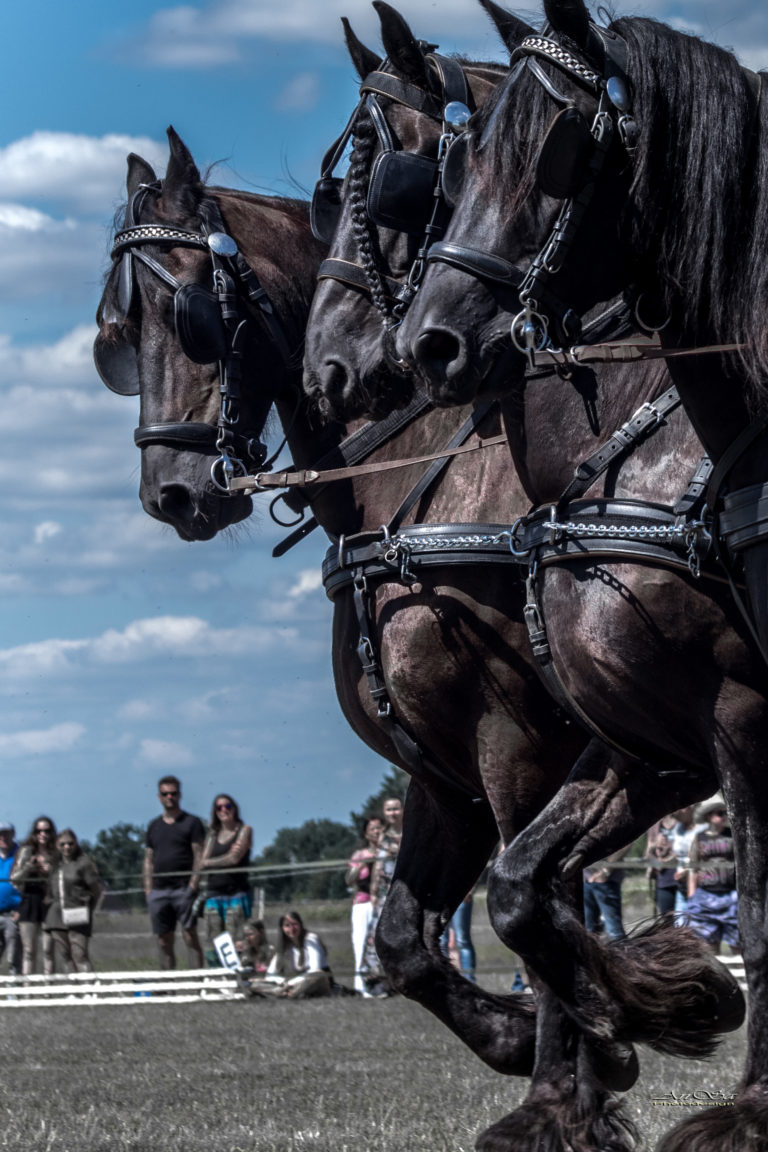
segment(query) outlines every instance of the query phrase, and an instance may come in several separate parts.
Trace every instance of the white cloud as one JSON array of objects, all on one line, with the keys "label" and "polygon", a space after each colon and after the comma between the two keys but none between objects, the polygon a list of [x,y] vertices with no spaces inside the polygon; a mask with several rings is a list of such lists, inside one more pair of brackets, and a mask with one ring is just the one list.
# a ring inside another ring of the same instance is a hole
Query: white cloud
[{"label": "white cloud", "polygon": [[320,96],[320,85],[318,72],[304,72],[295,76],[286,86],[278,96],[275,107],[282,111],[304,111],[314,108],[318,103]]},{"label": "white cloud", "polygon": [[299,572],[294,583],[287,591],[287,596],[294,599],[301,598],[308,594],[313,592],[322,587],[322,571],[318,568],[306,569]]},{"label": "white cloud", "polygon": [[64,640],[55,638],[30,643],[0,650],[0,673],[4,672],[11,677],[24,677],[63,672],[70,666],[70,656],[87,648],[88,642],[84,640]]},{"label": "white cloud", "polygon": [[34,539],[36,544],[42,544],[60,534],[62,530],[61,525],[54,521],[45,521],[35,526],[34,532]]},{"label": "white cloud", "polygon": [[73,722],[64,722],[44,730],[30,730],[4,734],[0,734],[0,755],[11,757],[42,755],[52,752],[69,750],[80,740],[86,731],[84,725]]},{"label": "white cloud", "polygon": [[133,721],[141,721],[155,717],[160,713],[156,702],[149,700],[137,698],[125,702],[117,711],[116,715],[120,720]]},{"label": "white cloud", "polygon": [[2,204],[0,208],[0,241],[4,257],[0,265],[0,298],[4,297],[10,302],[43,296],[66,297],[67,305],[95,306],[94,296],[101,281],[101,269],[105,266],[106,234],[104,223],[85,222],[68,218],[60,219],[18,205]]},{"label": "white cloud", "polygon": [[93,665],[139,662],[160,655],[167,657],[181,656],[198,657],[208,660],[214,657],[254,657],[272,650],[281,650],[287,647],[297,652],[307,652],[308,646],[302,642],[300,630],[295,628],[248,625],[233,629],[215,628],[199,617],[167,616],[135,620],[121,630],[109,629],[99,636],[85,639],[63,639],[53,638],[0,650],[0,675],[4,674],[10,680],[63,672],[84,662]]},{"label": "white cloud", "polygon": [[194,756],[188,748],[177,742],[152,739],[143,739],[140,743],[138,755],[139,761],[149,765],[171,768],[185,767],[194,763]]},{"label": "white cloud", "polygon": [[[285,0],[275,5],[249,0],[214,0],[200,8],[184,5],[159,9],[151,18],[139,46],[144,61],[156,67],[199,69],[220,67],[243,59],[249,41],[276,40],[342,43],[341,16],[350,15],[349,0]],[[484,21],[473,0],[443,0],[439,12],[440,27],[450,30],[450,42],[463,37],[476,42],[479,35],[484,39],[491,22]],[[416,35],[436,35],[436,13],[432,0],[411,0],[407,18]],[[374,48],[378,44],[380,23],[373,9],[364,4],[355,11],[353,22],[356,33]],[[488,32],[489,51],[496,46],[498,38]]]},{"label": "white cloud", "polygon": [[[167,148],[151,138],[114,134],[97,137],[61,132],[38,131],[0,149],[0,198],[65,203],[81,211],[103,214],[106,208],[124,198],[127,154],[132,151],[140,154],[152,164],[164,167],[167,159]],[[0,223],[4,223],[4,214],[16,206],[0,205]],[[33,224],[33,216],[30,209],[20,209],[30,214],[28,227]],[[15,227],[25,227],[22,217]]]}]

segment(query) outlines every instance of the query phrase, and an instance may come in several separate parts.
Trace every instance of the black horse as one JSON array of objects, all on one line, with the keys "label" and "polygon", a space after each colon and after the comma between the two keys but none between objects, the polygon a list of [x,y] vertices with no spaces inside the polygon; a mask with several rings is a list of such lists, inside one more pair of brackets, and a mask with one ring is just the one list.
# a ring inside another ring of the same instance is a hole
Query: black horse
[{"label": "black horse", "polygon": [[[446,919],[479,874],[499,834],[509,842],[542,809],[587,741],[554,707],[533,670],[522,622],[523,592],[507,560],[507,538],[485,540],[485,560],[461,551],[447,564],[442,536],[430,563],[404,555],[402,541],[419,544],[411,535],[382,548],[378,530],[413,492],[414,471],[309,491],[314,512],[337,544],[327,568],[335,588],[334,666],[341,705],[356,730],[373,748],[414,772],[406,804],[404,841],[381,935],[385,963],[398,988],[430,1008],[492,1066],[507,1073],[528,1073],[533,1065],[534,1014],[524,998],[493,996],[467,983],[448,965],[437,944]],[[171,160],[162,185],[139,157],[129,158],[127,226],[116,236],[115,263],[100,306],[95,358],[106,381],[120,392],[141,391],[142,501],[149,512],[174,525],[184,539],[204,539],[250,512],[250,497],[225,493],[240,459],[258,467],[263,455],[260,438],[267,409],[274,399],[299,466],[336,453],[341,430],[315,427],[311,408],[301,399],[299,349],[320,252],[309,237],[306,205],[204,187],[190,154],[171,132]],[[401,516],[403,523],[431,520],[468,532],[463,510],[506,525],[526,503],[503,450],[460,457]],[[725,1025],[713,1009],[728,993],[701,960],[676,955],[681,998],[649,1038],[647,1021],[621,1021],[620,1044],[637,1032],[663,1047],[691,1043],[686,1001],[693,994],[706,1016],[704,1044]],[[618,1131],[621,1124],[602,1084],[586,1079],[576,1095],[570,1078],[549,1091],[563,1098],[561,1125],[571,1131],[575,1113],[591,1132]],[[404,455],[452,436],[467,414],[431,412],[413,421],[370,455],[373,461]],[[647,822],[691,798],[686,781],[671,779],[664,797],[654,796]],[[609,1042],[598,1036],[581,1060],[594,1059],[615,1082],[621,1074]],[[618,779],[603,749],[592,745],[589,762],[602,781]],[[582,1043],[565,1021],[558,1034],[572,1063]],[[491,409],[467,434],[471,439],[498,429],[498,415]],[[376,577],[369,580],[356,549],[370,546]],[[543,1050],[536,1065],[538,1091],[544,1100]],[[368,631],[363,675],[358,652],[361,630]],[[217,293],[208,292],[214,262]]]},{"label": "black horse", "polygon": [[[444,239],[430,249],[430,268],[398,334],[397,352],[413,361],[434,397],[452,403],[501,389],[518,399],[517,433],[511,441],[522,468],[533,461],[532,499],[553,501],[553,526],[568,520],[569,503],[560,487],[564,466],[579,462],[585,430],[573,422],[581,399],[563,407],[562,384],[553,397],[525,387],[525,369],[545,347],[578,343],[580,316],[624,288],[646,326],[660,327],[671,373],[707,446],[720,462],[710,486],[712,501],[727,478],[732,489],[759,479],[760,467],[746,435],[733,454],[728,446],[749,421],[750,395],[758,407],[764,325],[762,271],[745,252],[759,227],[762,180],[741,200],[736,192],[759,156],[763,115],[757,82],[726,54],[646,20],[620,21],[607,30],[591,25],[581,2],[545,4],[550,29],[546,36],[510,19],[508,30],[514,68],[507,82],[476,116],[444,167],[444,186],[456,208]],[[684,749],[715,771],[728,801],[737,853],[741,926],[751,999],[748,1061],[736,1106],[698,1114],[665,1139],[663,1150],[763,1148],[768,1140],[766,1013],[768,964],[763,933],[768,868],[768,804],[764,788],[765,675],[758,652],[729,597],[699,592],[691,579],[662,579],[648,566],[600,571],[570,564],[549,569],[537,595],[560,672],[584,707],[595,706],[610,732],[630,742],[649,737],[659,750]],[[522,834],[495,870],[503,884],[531,871],[524,854],[536,825]],[[579,978],[568,963],[547,979],[566,999],[576,994]],[[748,540],[752,496],[734,492],[723,520],[733,530],[733,511],[740,501]],[[753,609],[761,616],[749,556],[759,566],[761,544],[745,555]],[[633,398],[641,387],[634,370],[625,369],[623,387]],[[512,944],[519,929],[512,917],[499,933]],[[694,535],[707,531],[707,517],[690,528]],[[567,525],[559,543],[580,535]],[[539,831],[550,844],[552,821]]]},{"label": "black horse", "polygon": [[[512,847],[493,872],[512,884],[498,884],[494,902],[505,935],[559,993],[569,1012],[593,1039],[622,1033],[631,1036],[640,1014],[634,995],[651,1000],[646,982],[652,951],[646,944],[621,956],[622,973],[603,979],[611,954],[584,934],[572,913],[566,915],[554,865],[569,858],[574,868],[586,849],[605,851],[638,834],[647,822],[646,802],[660,782],[640,767],[611,781],[596,775],[586,757],[556,802]],[[628,655],[619,645],[627,631],[633,638],[638,670],[656,665],[665,600],[682,613],[698,616],[712,637],[727,635],[733,672],[739,681],[744,644],[728,629],[722,608],[723,593],[714,593],[714,602],[671,574],[618,563],[622,550],[613,550],[613,565],[571,565],[583,583],[606,581],[611,589],[606,595],[592,594],[588,611],[565,600],[558,615],[550,611],[551,593],[564,578],[554,571],[546,584],[546,616],[560,632],[551,642],[569,648],[568,617],[573,612],[586,637],[602,623],[602,612],[618,643],[598,655],[606,670],[600,705],[586,699],[569,665],[563,672],[570,693],[593,719],[597,715],[616,741],[648,757],[687,766],[693,778],[712,781],[712,762],[703,738],[696,753],[676,733],[677,716],[671,709],[661,710],[659,732],[648,731],[648,699],[641,696],[631,716],[613,717],[619,673],[612,668]],[[516,462],[531,500],[555,501],[569,488],[575,465],[590,457],[596,481],[595,444],[640,405],[652,405],[666,395],[670,382],[663,363],[642,372],[617,368],[575,368],[566,379],[550,371],[534,381],[524,404],[536,436],[520,426],[521,405],[515,392],[506,411],[514,439]],[[397,324],[396,308],[339,281],[323,284],[316,296],[308,330],[305,382],[311,395],[336,414],[386,410],[407,396],[413,380],[390,360],[389,330]],[[369,281],[404,283],[408,267],[405,238],[382,226],[370,209],[383,147],[374,123],[361,110],[355,129],[355,147],[330,256],[335,261],[357,262]],[[615,463],[597,494],[673,504],[692,476],[701,450],[688,425],[677,417],[640,454],[619,464],[613,453],[623,437],[626,449],[632,420],[605,455]],[[527,1106],[487,1134],[485,1147],[524,1147],[535,1126],[541,1141],[544,1091],[535,1081]],[[383,36],[388,58],[397,62],[406,81],[418,77],[417,47],[401,24],[382,15]],[[412,113],[410,136],[416,148],[428,149],[429,125]],[[504,33],[519,27],[512,17],[486,4]],[[550,927],[534,940],[524,938],[536,910],[538,927],[551,915]],[[541,437],[567,444],[567,453],[540,452]],[[413,216],[402,223],[419,226],[424,217],[407,202]],[[571,948],[562,963],[562,931]],[[594,659],[595,647],[584,646],[584,659]],[[403,134],[404,112],[398,107],[398,129]],[[470,316],[476,308],[474,297],[466,302]],[[432,125],[432,155],[439,131]],[[551,1064],[545,1082],[551,1095]],[[620,797],[631,806],[619,813]],[[664,992],[656,1005],[663,1012]],[[386,116],[393,108],[382,100]]]}]

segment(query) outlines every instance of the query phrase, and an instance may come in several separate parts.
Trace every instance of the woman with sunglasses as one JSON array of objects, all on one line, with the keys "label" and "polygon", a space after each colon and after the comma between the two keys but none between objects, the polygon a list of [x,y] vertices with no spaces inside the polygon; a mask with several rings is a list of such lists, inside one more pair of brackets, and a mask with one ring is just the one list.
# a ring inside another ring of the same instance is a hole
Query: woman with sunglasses
[{"label": "woman with sunglasses", "polygon": [[244,870],[248,864],[252,842],[252,828],[242,821],[237,803],[227,794],[218,794],[214,801],[200,867],[205,878],[207,895],[204,910],[209,947],[220,932],[228,931],[235,941],[241,938],[245,923],[250,919],[252,902],[248,873]]},{"label": "woman with sunglasses", "polygon": [[94,862],[82,851],[75,833],[70,829],[65,829],[59,835],[56,842],[59,855],[58,862],[50,875],[48,884],[50,901],[44,924],[45,935],[51,937],[67,972],[90,972],[94,969],[89,957],[89,944],[92,928],[93,913],[103,890]]},{"label": "woman with sunglasses", "polygon": [[22,944],[22,975],[34,974],[37,967],[38,942],[42,933],[43,973],[49,975],[54,972],[53,951],[53,942],[49,934],[41,932],[47,909],[49,879],[59,861],[56,846],[56,830],[54,822],[46,816],[42,816],[34,821],[28,836],[22,845],[11,872],[10,882],[21,891],[22,897],[19,907],[19,926]]}]

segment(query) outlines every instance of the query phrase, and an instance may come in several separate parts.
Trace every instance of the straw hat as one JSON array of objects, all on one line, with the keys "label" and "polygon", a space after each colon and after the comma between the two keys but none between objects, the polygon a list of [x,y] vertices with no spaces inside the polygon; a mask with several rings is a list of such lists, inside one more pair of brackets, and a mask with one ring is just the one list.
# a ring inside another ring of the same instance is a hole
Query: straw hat
[{"label": "straw hat", "polygon": [[719,809],[728,810],[721,793],[717,792],[713,796],[699,804],[694,811],[694,822],[699,823],[706,821],[711,813]]}]

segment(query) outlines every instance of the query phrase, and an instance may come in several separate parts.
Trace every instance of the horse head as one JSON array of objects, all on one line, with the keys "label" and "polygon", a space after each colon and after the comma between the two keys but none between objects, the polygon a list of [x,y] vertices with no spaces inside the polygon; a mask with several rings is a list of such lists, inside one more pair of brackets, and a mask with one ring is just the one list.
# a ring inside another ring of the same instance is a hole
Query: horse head
[{"label": "horse head", "polygon": [[97,313],[98,333],[94,347],[95,362],[102,379],[114,392],[140,395],[140,425],[134,436],[142,452],[140,498],[147,513],[173,526],[184,540],[205,540],[250,515],[251,497],[227,490],[230,476],[263,466],[266,450],[261,438],[270,407],[286,390],[298,391],[299,365],[293,349],[299,346],[319,250],[310,238],[306,205],[206,187],[190,153],[173,129],[169,129],[170,159],[164,179],[159,181],[148,164],[136,155],[128,157],[127,204],[123,224],[114,237],[113,263]]},{"label": "horse head", "polygon": [[[442,224],[442,210],[435,197],[439,150],[445,133],[445,107],[451,103],[479,105],[502,74],[501,67],[460,62],[436,55],[434,46],[417,39],[401,15],[387,4],[377,0],[385,62],[360,43],[345,20],[346,43],[361,83],[359,102],[344,133],[327,152],[313,205],[316,229],[323,231],[331,247],[323,265],[307,332],[304,387],[327,410],[346,419],[365,412],[377,417],[408,401],[413,390],[413,379],[405,364],[393,356],[392,334],[417,284],[425,244]],[[331,174],[349,139],[354,143],[349,170],[344,184]]]},{"label": "horse head", "polygon": [[579,342],[582,317],[596,305],[615,296],[630,279],[627,247],[620,234],[621,209],[626,203],[632,170],[629,155],[635,144],[631,104],[618,37],[591,24],[583,4],[550,2],[545,6],[550,24],[545,36],[517,24],[504,30],[512,62],[507,79],[469,122],[466,133],[448,150],[443,169],[443,192],[454,208],[445,236],[428,250],[428,272],[397,336],[396,353],[413,364],[437,403],[463,403],[475,396],[507,392],[532,364],[536,350],[568,347]]}]

